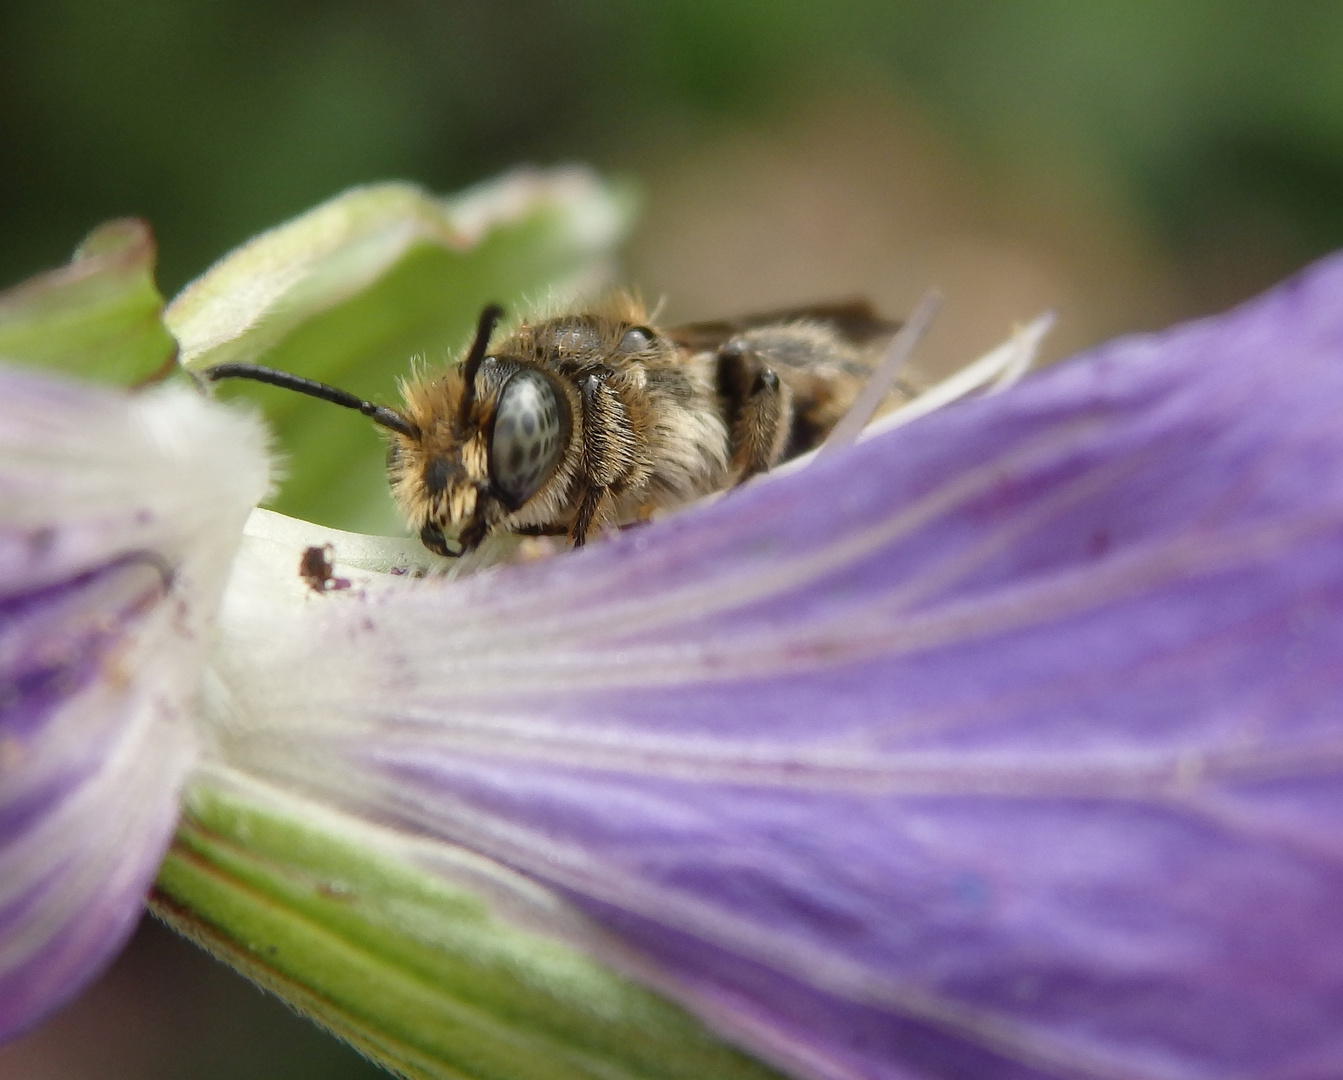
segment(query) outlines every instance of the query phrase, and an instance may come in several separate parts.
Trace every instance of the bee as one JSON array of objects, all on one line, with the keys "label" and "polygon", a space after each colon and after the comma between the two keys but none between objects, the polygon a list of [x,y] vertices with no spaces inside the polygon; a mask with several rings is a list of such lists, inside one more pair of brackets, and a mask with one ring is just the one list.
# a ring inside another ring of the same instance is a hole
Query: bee
[{"label": "bee", "polygon": [[[204,372],[209,379],[247,378],[295,390],[360,412],[389,432],[388,474],[392,495],[407,523],[433,553],[460,556],[496,534],[564,535],[576,547],[599,529],[634,524],[708,494],[729,489],[781,462],[818,447],[857,397],[899,324],[878,317],[865,302],[812,306],[660,330],[637,298],[620,292],[590,308],[517,324],[491,345],[502,311],[494,304],[482,311],[473,341],[460,361],[439,372],[413,374],[400,385],[404,404],[398,409],[367,402],[334,387],[256,365],[226,363]],[[890,395],[904,401],[914,392],[898,382]]]}]

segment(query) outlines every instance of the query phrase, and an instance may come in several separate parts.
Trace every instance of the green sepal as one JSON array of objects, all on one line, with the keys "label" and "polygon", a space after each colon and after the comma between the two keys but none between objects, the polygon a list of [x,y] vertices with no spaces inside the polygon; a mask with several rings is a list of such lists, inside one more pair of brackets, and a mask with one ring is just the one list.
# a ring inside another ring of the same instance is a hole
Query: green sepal
[{"label": "green sepal", "polygon": [[170,370],[177,346],[162,323],[163,301],[154,280],[156,249],[150,226],[134,218],[103,223],[82,242],[70,264],[33,277],[0,294],[0,361],[34,366],[119,385],[131,385]]},{"label": "green sepal", "polygon": [[[593,931],[535,883],[469,852],[363,823],[222,769],[203,773],[191,791],[176,840],[162,868],[151,905],[156,914],[380,1063],[408,1077],[493,1080],[768,1080],[777,1074],[721,1041],[684,1010],[589,957],[571,942]],[[553,934],[534,929],[541,924],[561,929]]]},{"label": "green sepal", "polygon": [[[603,183],[585,169],[518,170],[454,197],[437,198],[408,183],[388,183],[355,188],[258,237],[226,256],[173,300],[165,319],[180,343],[183,365],[197,371],[225,362],[255,362],[338,386],[363,398],[395,406],[398,382],[415,362],[442,367],[468,342],[480,311],[487,302],[502,302],[511,316],[592,291],[610,280],[610,253],[626,231],[633,212],[630,192]],[[400,530],[386,488],[383,439],[372,423],[347,411],[272,387],[221,385],[223,392],[259,399],[278,430],[289,477],[273,507],[285,513],[356,531],[383,533]]]}]

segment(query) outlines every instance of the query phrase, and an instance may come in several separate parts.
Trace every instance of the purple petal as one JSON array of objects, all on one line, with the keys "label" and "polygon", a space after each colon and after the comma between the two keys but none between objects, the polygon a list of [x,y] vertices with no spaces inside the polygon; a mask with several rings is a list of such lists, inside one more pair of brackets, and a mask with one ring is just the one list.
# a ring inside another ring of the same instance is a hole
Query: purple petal
[{"label": "purple petal", "polygon": [[814,1077],[1322,1077],[1343,1074],[1343,257],[1334,259],[1226,316],[1115,343],[994,397],[956,407],[680,517],[571,556],[446,584],[397,582],[307,602],[265,626],[240,605],[225,639],[238,717],[230,760],[298,782],[341,803],[470,845],[562,890],[643,959],[639,971],[763,1054]]},{"label": "purple petal", "polygon": [[258,424],[182,388],[132,396],[0,368],[0,1040],[23,1029],[75,994],[117,950],[133,927],[176,820],[178,792],[196,751],[192,713],[214,609],[246,515],[267,487],[265,437]]}]

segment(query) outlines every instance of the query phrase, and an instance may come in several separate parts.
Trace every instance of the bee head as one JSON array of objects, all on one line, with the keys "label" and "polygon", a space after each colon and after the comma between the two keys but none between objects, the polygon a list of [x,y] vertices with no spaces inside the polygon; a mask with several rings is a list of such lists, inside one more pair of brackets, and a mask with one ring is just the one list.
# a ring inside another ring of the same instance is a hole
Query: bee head
[{"label": "bee head", "polygon": [[406,519],[418,530],[425,545],[440,554],[461,554],[476,547],[494,525],[515,512],[546,484],[563,455],[570,425],[570,405],[552,377],[517,355],[486,355],[498,308],[486,308],[465,361],[436,378],[402,386],[411,432],[393,434],[388,463],[391,490]]}]

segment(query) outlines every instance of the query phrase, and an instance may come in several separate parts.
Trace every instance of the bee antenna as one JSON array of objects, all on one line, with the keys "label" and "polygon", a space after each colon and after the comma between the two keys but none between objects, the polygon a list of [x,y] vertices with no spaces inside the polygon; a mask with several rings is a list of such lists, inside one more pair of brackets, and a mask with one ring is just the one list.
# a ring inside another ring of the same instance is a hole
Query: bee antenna
[{"label": "bee antenna", "polygon": [[317,381],[258,365],[243,363],[222,363],[201,373],[212,382],[228,378],[243,378],[290,390],[357,411],[381,426],[414,440],[420,436],[418,429],[396,410],[368,402],[350,393]]},{"label": "bee antenna", "polygon": [[476,374],[488,350],[490,338],[497,323],[504,313],[500,305],[492,303],[486,305],[479,317],[475,336],[462,367],[462,375],[465,382],[465,390],[462,397],[456,421],[456,427],[459,433],[466,430],[475,396],[474,390]]}]

